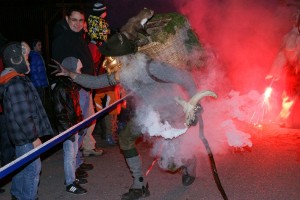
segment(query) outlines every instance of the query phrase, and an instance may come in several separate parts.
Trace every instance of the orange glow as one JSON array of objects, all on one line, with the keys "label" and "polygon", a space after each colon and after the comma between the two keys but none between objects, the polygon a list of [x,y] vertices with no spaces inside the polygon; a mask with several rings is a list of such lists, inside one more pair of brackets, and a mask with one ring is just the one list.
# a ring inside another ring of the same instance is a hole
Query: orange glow
[{"label": "orange glow", "polygon": [[291,111],[291,107],[292,107],[295,101],[287,96],[284,96],[282,103],[282,109],[280,113],[280,117],[283,119],[287,119],[290,115]]}]

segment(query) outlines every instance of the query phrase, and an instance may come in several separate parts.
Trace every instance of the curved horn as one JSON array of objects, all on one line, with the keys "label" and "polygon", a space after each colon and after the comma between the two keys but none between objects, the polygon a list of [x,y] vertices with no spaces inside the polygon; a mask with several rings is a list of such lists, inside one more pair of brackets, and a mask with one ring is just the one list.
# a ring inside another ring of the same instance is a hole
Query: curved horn
[{"label": "curved horn", "polygon": [[187,103],[187,102],[182,99],[183,98],[178,97],[174,97],[175,101],[180,105],[183,107],[185,107]]},{"label": "curved horn", "polygon": [[189,102],[192,106],[196,106],[196,105],[202,98],[206,96],[210,96],[216,98],[217,98],[217,94],[212,91],[206,90],[204,91],[202,91],[195,94],[189,101]]}]

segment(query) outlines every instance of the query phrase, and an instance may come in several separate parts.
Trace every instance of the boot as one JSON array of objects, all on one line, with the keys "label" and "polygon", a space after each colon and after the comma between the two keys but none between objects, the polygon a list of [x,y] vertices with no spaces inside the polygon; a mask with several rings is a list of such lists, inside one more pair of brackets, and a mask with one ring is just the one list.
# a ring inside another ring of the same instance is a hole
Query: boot
[{"label": "boot", "polygon": [[182,183],[184,186],[188,186],[192,184],[194,182],[196,175],[196,161],[197,161],[195,157],[192,159],[188,160],[188,161],[185,166],[182,166]]},{"label": "boot", "polygon": [[148,197],[150,195],[150,191],[148,189],[148,182],[145,188],[145,185],[144,187],[143,185],[141,189],[134,189],[132,188],[128,190],[130,191],[122,195],[122,199],[120,200],[139,200],[137,199]]},{"label": "boot", "polygon": [[122,200],[134,200],[138,199],[142,197],[146,197],[150,195],[150,193],[148,189],[148,184],[145,186],[144,180],[142,172],[142,164],[139,156],[134,156],[136,157],[126,158],[127,165],[128,163],[129,168],[134,179],[130,189],[128,190],[130,191],[122,195]]}]

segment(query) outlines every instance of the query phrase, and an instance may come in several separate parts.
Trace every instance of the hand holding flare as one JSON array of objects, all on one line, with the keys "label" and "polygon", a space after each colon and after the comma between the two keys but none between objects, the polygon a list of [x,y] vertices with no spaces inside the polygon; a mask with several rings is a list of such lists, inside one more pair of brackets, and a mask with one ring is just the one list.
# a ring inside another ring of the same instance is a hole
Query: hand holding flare
[{"label": "hand holding flare", "polygon": [[217,94],[212,91],[206,90],[196,93],[189,101],[186,101],[179,97],[176,97],[174,98],[177,103],[183,107],[183,110],[186,115],[186,119],[185,124],[187,127],[194,126],[197,124],[197,118],[196,114],[198,114],[198,111],[202,109],[200,105],[198,103],[202,98],[206,96],[210,96],[216,98],[217,98]]}]

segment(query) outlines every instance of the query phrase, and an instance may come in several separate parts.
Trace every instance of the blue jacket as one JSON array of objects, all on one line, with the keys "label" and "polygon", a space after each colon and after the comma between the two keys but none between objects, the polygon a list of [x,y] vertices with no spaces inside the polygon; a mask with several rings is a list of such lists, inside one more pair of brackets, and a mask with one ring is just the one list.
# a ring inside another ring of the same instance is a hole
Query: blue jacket
[{"label": "blue jacket", "polygon": [[29,76],[32,82],[35,87],[48,87],[49,84],[48,83],[47,75],[44,61],[42,57],[39,53],[35,51],[31,51],[29,55],[30,63],[30,72]]}]

